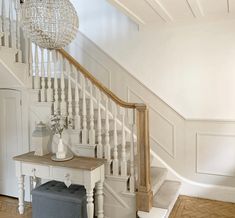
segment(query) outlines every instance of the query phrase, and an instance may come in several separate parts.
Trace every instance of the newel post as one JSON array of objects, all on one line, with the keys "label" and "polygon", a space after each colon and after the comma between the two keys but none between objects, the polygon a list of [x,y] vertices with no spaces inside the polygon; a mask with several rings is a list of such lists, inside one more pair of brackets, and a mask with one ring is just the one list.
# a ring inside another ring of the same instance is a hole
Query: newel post
[{"label": "newel post", "polygon": [[137,209],[138,211],[142,211],[149,212],[152,207],[153,199],[153,193],[151,187],[151,178],[150,157],[150,153],[149,132],[149,113],[148,108],[144,105],[140,104],[136,106],[137,116],[137,136],[138,158],[138,180],[137,184],[136,203]]}]

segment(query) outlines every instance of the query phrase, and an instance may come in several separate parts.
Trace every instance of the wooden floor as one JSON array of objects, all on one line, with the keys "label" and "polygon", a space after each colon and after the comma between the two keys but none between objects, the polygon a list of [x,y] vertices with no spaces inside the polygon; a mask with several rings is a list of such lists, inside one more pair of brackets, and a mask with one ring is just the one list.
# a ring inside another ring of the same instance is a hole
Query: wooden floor
[{"label": "wooden floor", "polygon": [[[231,203],[226,203],[218,201],[214,201],[197,198],[193,198],[185,196],[180,196],[177,201],[175,206],[169,218],[235,218],[235,204]],[[17,208],[18,207],[17,203],[18,203],[16,199],[8,198],[9,197],[0,196],[0,218],[31,218],[32,214],[30,204],[26,204],[26,211],[24,215],[19,215]]]},{"label": "wooden floor", "polygon": [[32,216],[31,208],[29,204],[26,204],[25,209],[25,214],[23,216],[18,214],[18,201],[15,199],[2,196],[0,196],[0,218],[31,218]]},{"label": "wooden floor", "polygon": [[235,204],[209,200],[199,198],[195,198],[184,196],[180,196],[177,201],[175,205],[169,218],[235,218]]}]

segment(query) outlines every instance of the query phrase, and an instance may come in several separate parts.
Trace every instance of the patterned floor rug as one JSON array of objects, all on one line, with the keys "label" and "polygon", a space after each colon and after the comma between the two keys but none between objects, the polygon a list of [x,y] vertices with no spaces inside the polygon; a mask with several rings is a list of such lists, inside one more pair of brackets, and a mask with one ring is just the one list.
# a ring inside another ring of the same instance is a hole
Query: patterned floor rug
[{"label": "patterned floor rug", "polygon": [[180,196],[177,201],[173,209],[169,218],[235,218],[235,204],[231,203],[227,203],[218,201],[206,200],[208,199],[195,198],[184,196]]}]

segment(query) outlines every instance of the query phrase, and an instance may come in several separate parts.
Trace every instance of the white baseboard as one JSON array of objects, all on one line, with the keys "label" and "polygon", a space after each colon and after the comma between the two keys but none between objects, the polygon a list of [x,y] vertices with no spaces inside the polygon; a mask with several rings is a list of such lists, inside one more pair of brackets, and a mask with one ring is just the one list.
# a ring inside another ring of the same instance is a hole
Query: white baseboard
[{"label": "white baseboard", "polygon": [[138,213],[139,218],[165,218],[167,214],[167,210],[166,209],[156,208],[153,207],[149,213],[140,211]]},{"label": "white baseboard", "polygon": [[180,192],[181,195],[184,195],[196,197],[209,199],[228,202],[232,202],[235,203],[235,187],[223,186],[211,184],[206,184],[197,182],[190,180],[179,174],[172,168],[159,157],[155,152],[151,150],[151,155],[159,162],[161,167],[163,166],[168,169],[168,177],[173,180],[180,181],[182,184]]}]

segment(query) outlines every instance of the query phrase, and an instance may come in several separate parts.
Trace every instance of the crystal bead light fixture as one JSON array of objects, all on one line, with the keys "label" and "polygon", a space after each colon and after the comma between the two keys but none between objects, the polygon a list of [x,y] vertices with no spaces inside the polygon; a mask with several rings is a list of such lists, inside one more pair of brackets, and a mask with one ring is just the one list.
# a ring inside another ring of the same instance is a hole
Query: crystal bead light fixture
[{"label": "crystal bead light fixture", "polygon": [[21,24],[23,29],[28,35],[34,43],[43,48],[52,49],[58,49],[64,47],[70,43],[76,36],[78,30],[79,22],[77,14],[75,9],[72,4],[69,0],[24,0],[24,3],[21,4]]}]

